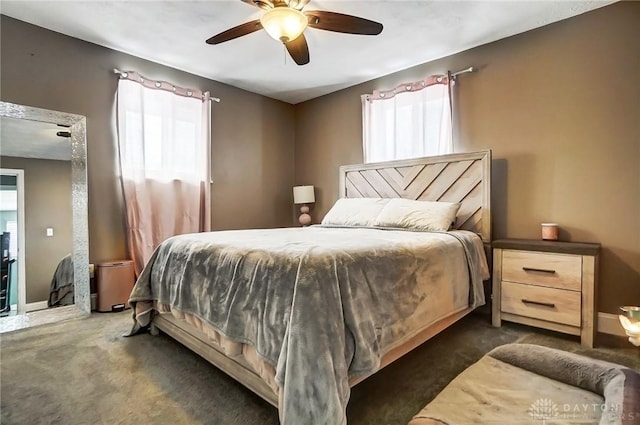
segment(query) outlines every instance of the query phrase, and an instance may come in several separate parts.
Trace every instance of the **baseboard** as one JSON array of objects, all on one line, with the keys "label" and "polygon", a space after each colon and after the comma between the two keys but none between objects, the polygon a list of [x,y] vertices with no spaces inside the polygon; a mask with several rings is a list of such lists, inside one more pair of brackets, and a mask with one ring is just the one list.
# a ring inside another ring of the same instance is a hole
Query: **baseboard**
[{"label": "baseboard", "polygon": [[[598,325],[597,332],[602,333],[625,337],[626,336],[625,332],[620,323],[617,315],[608,313],[598,312]],[[47,301],[30,303],[26,304],[26,312],[27,312],[45,309],[48,308]]]},{"label": "baseboard", "polygon": [[624,329],[620,323],[618,316],[614,314],[599,312],[598,315],[598,324],[597,331],[602,333],[625,337],[626,335]]},{"label": "baseboard", "polygon": [[48,302],[46,301],[39,301],[41,302],[27,303],[25,307],[25,311],[28,312],[39,310],[42,310],[48,308]]}]

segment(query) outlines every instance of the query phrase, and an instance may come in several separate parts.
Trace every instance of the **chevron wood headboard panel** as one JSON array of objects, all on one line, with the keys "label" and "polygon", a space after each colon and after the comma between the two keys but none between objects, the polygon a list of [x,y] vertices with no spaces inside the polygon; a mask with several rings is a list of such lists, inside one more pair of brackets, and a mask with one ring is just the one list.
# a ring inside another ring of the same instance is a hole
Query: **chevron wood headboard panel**
[{"label": "chevron wood headboard panel", "polygon": [[388,162],[340,166],[340,196],[348,198],[363,197],[401,198],[430,201],[461,202],[454,228],[467,230],[480,234],[484,242],[491,242],[491,209],[490,205],[491,173],[491,150],[477,152],[446,155]]}]

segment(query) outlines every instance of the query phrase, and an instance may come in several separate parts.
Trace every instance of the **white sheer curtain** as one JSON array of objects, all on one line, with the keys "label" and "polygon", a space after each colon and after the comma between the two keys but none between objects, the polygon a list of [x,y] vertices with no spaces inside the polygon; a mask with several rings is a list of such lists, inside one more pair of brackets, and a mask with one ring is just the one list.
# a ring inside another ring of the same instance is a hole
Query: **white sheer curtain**
[{"label": "white sheer curtain", "polygon": [[363,142],[364,162],[377,162],[453,153],[453,148],[450,91],[450,79],[446,76],[432,76],[416,82],[403,84],[389,91],[376,91],[371,95],[362,95],[363,119]]},{"label": "white sheer curtain", "polygon": [[176,235],[210,230],[210,109],[209,94],[174,87],[167,83],[150,81],[133,72],[128,72],[119,80],[117,96],[118,143],[127,221],[127,234],[129,249],[138,275],[158,244],[167,238]]}]

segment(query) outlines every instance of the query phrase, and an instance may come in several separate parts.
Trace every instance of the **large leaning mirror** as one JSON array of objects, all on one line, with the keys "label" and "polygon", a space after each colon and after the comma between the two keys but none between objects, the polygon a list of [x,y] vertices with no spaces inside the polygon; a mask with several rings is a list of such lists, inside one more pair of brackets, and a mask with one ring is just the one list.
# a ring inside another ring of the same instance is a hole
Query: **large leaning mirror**
[{"label": "large leaning mirror", "polygon": [[[87,174],[86,163],[86,120],[84,116],[4,102],[0,102],[0,118],[2,122],[1,159],[3,195],[15,185],[15,202],[8,196],[3,196],[3,211],[10,209],[6,204],[22,205],[22,211],[13,222],[6,214],[2,214],[2,245],[3,264],[11,261],[12,270],[22,281],[19,286],[14,276],[12,295],[8,291],[2,292],[2,296],[14,298],[10,304],[16,304],[17,311],[8,316],[4,305],[5,315],[0,322],[11,319],[13,328],[17,329],[88,314],[91,310],[88,256]],[[59,295],[65,299],[54,307],[50,307],[58,294],[54,292],[56,277],[64,267],[72,277],[73,286],[68,288],[66,295],[61,290]],[[54,181],[66,184],[67,192],[52,198],[52,190],[48,185]],[[31,278],[38,281],[37,288],[29,287],[28,278],[39,273],[43,275]],[[35,202],[33,197],[48,195],[48,201]],[[53,132],[54,137],[47,141],[45,133]],[[30,241],[35,239],[34,234],[42,241],[37,244]],[[30,185],[25,191],[25,174]],[[11,243],[11,234],[10,230],[17,233]],[[35,175],[39,175],[37,183],[32,182]],[[65,217],[55,220],[56,213]],[[24,206],[25,192],[29,202]],[[25,211],[32,220],[25,219]],[[55,174],[59,168],[63,174]]]}]

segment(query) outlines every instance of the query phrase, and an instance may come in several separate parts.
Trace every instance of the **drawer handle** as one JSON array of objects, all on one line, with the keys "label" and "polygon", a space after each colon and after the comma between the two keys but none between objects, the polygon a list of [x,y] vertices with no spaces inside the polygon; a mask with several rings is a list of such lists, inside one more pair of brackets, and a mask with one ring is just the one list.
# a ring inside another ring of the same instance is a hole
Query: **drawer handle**
[{"label": "drawer handle", "polygon": [[535,272],[539,272],[552,274],[556,273],[556,271],[551,269],[545,269],[526,267],[522,267],[523,270],[527,272],[531,271]]},{"label": "drawer handle", "polygon": [[522,299],[521,301],[526,304],[531,304],[543,306],[553,308],[555,307],[555,304],[553,303],[544,302],[528,300],[526,299]]}]

